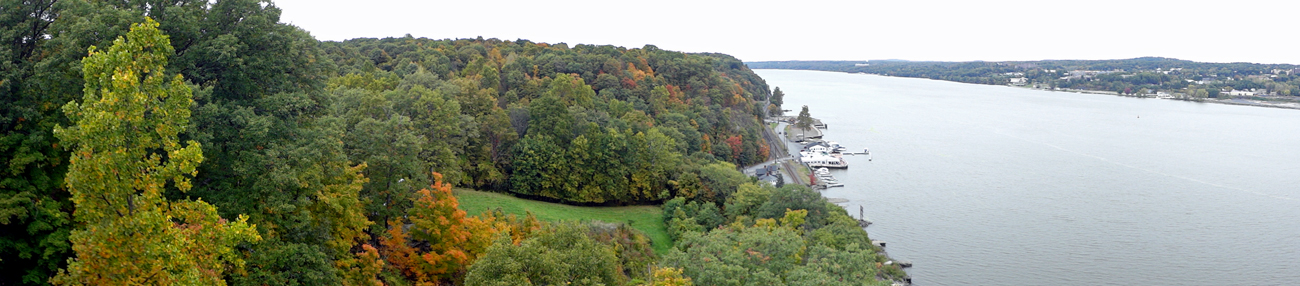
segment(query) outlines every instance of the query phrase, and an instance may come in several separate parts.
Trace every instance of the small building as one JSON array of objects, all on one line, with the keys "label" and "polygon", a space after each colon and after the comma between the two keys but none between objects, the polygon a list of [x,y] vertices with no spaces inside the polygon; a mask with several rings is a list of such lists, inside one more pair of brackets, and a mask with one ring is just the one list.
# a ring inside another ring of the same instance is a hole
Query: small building
[{"label": "small building", "polygon": [[755,170],[754,176],[759,177],[771,175],[779,175],[779,168],[775,165],[767,165],[759,168]]},{"label": "small building", "polygon": [[759,176],[758,179],[760,181],[766,182],[776,187],[781,187],[784,183],[783,176],[779,174],[769,175]]},{"label": "small building", "polygon": [[1235,89],[1230,91],[1227,93],[1231,96],[1254,96],[1255,92],[1254,91],[1242,90],[1235,90]]},{"label": "small building", "polygon": [[1029,82],[1028,78],[1023,77],[1019,77],[1017,78],[1010,78],[1009,81],[1010,84],[1020,86],[1025,85]]}]

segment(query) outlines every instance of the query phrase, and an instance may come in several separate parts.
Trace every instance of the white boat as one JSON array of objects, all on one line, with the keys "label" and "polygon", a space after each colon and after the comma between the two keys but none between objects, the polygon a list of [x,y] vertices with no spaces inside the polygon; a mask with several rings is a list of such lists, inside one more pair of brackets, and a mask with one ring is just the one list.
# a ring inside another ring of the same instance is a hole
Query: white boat
[{"label": "white boat", "polygon": [[843,184],[836,182],[826,182],[825,185],[827,187],[843,187]]},{"label": "white boat", "polygon": [[831,153],[841,153],[848,150],[847,149],[847,148],[834,141],[827,141],[826,143],[828,148]]},{"label": "white boat", "polygon": [[800,152],[800,161],[812,168],[847,168],[848,165],[839,154],[831,154],[824,151],[819,152],[815,151],[806,151],[804,152]]},{"label": "white boat", "polygon": [[829,169],[825,168],[819,168],[815,170],[816,175],[817,174],[829,174]]}]

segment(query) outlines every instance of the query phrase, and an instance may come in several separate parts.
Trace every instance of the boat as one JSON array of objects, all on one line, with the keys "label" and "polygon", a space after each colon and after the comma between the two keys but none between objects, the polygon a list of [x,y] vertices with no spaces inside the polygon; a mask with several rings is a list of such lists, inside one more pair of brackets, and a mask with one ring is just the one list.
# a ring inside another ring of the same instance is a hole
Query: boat
[{"label": "boat", "polygon": [[815,170],[816,175],[817,174],[829,174],[829,169],[825,168],[819,168]]},{"label": "boat", "polygon": [[818,152],[808,151],[806,152],[801,152],[800,162],[806,164],[812,168],[848,168],[848,163],[838,154],[832,154],[825,152]]},{"label": "boat", "polygon": [[834,182],[824,182],[824,185],[829,188],[830,187],[843,187],[843,185],[842,183]]},{"label": "boat", "polygon": [[847,147],[841,145],[837,142],[833,141],[828,141],[826,142],[827,146],[827,150],[828,148],[831,153],[841,153],[845,151],[847,151]]}]

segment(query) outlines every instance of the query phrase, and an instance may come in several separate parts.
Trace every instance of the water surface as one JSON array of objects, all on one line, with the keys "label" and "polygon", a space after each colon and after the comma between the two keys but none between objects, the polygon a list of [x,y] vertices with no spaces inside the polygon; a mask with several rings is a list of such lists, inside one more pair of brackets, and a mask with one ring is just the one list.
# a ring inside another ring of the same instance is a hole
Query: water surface
[{"label": "water surface", "polygon": [[808,105],[813,116],[828,124],[827,138],[856,149],[870,147],[874,161],[849,156],[850,169],[834,173],[847,186],[826,191],[824,196],[851,200],[844,205],[856,216],[860,205],[876,224],[867,229],[874,239],[886,240],[891,256],[916,263],[910,271],[917,285],[1300,285],[1300,110],[1293,110],[1044,91],[919,79],[812,71],[756,70],[769,84],[784,90],[787,110]]}]

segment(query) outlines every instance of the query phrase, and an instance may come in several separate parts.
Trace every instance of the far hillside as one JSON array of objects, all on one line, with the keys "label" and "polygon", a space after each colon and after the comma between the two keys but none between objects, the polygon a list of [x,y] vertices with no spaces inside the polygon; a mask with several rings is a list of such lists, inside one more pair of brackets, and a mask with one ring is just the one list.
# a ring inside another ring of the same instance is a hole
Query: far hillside
[{"label": "far hillside", "polygon": [[1168,58],[1145,57],[1119,60],[1058,60],[983,62],[939,62],[888,60],[854,61],[792,61],[748,62],[747,66],[757,69],[788,69],[833,71],[935,79],[980,84],[1025,86],[1053,90],[1066,89],[1100,91],[1124,95],[1143,96],[1156,96],[1196,100],[1210,98],[1247,97],[1261,99],[1294,100],[1300,96],[1300,66],[1289,64],[1217,63],[1197,62]]}]

